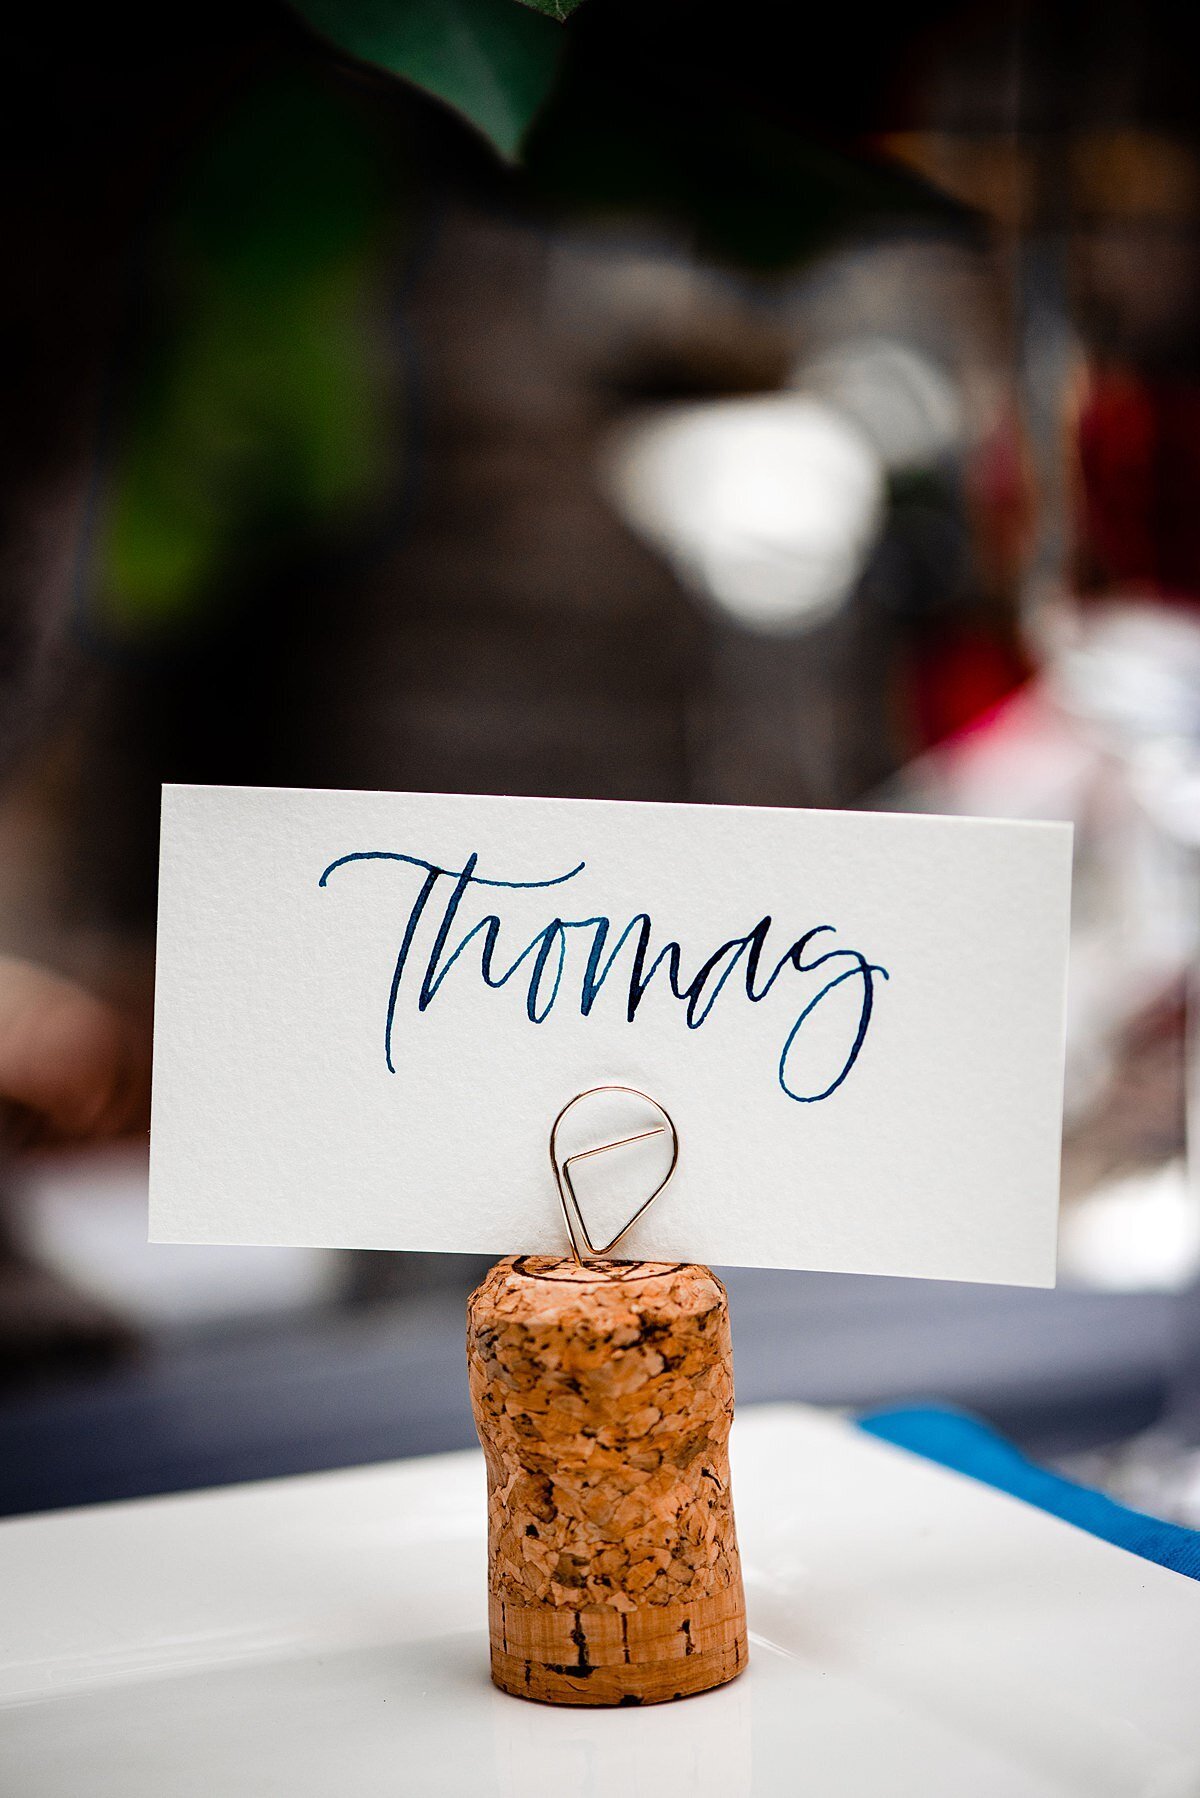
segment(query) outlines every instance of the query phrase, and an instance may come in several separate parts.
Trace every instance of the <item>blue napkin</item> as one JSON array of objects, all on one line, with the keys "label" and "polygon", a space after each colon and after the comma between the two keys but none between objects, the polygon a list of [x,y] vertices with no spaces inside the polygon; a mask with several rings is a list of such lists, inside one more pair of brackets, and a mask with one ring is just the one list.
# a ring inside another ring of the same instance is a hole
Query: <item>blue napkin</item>
[{"label": "blue napkin", "polygon": [[866,1432],[1002,1490],[1124,1549],[1195,1579],[1200,1579],[1200,1532],[1128,1508],[1097,1491],[1057,1475],[1030,1462],[1014,1445],[979,1419],[946,1406],[879,1408],[856,1419]]}]

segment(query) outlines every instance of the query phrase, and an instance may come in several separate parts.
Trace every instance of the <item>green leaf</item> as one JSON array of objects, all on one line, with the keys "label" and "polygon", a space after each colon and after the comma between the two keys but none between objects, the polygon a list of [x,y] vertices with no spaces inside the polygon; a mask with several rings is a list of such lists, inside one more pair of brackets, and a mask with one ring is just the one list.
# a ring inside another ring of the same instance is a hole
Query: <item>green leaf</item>
[{"label": "green leaf", "polygon": [[[407,80],[451,105],[487,136],[504,157],[514,159],[525,133],[552,86],[562,40],[548,18],[532,16],[529,4],[515,6],[512,0],[294,0],[297,9],[316,31],[353,56]],[[534,10],[562,16],[576,0],[538,0]]]},{"label": "green leaf", "polygon": [[560,22],[564,21],[581,4],[583,0],[519,0],[519,2]]}]

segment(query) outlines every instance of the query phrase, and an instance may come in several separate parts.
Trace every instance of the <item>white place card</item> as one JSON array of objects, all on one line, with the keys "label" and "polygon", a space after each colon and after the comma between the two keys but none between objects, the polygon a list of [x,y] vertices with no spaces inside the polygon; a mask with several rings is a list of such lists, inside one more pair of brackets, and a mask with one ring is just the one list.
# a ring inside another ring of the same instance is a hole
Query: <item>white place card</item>
[{"label": "white place card", "polygon": [[[1054,1279],[1071,841],[1069,826],[934,817],[417,794],[178,787],[164,790],[151,1172],[151,1232],[156,1241],[350,1246],[495,1253],[566,1251],[567,1235],[547,1146],[553,1119],[578,1092],[610,1084],[648,1095],[610,1094],[571,1113],[571,1153],[641,1134],[669,1114],[679,1137],[678,1169],[620,1246],[620,1255],[1047,1285]],[[670,1137],[662,1133],[574,1164],[579,1202],[597,1242],[640,1206],[669,1164]]]}]

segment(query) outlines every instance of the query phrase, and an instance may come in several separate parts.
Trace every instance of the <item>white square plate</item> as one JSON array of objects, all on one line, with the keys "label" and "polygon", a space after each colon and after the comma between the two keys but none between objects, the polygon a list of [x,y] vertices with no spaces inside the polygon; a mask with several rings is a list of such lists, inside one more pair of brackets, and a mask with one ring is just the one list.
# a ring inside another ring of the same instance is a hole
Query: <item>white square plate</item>
[{"label": "white square plate", "polygon": [[1200,1587],[1005,1496],[876,1441],[836,1418],[787,1406],[746,1412],[735,1428],[734,1480],[752,1634],[751,1669],[728,1688],[680,1703],[623,1711],[566,1710],[525,1703],[494,1691],[487,1677],[483,1465],[465,1454],[0,1523],[0,1793],[9,1798],[457,1798],[664,1798],[668,1795],[951,1798],[1193,1798],[1200,1790]]}]

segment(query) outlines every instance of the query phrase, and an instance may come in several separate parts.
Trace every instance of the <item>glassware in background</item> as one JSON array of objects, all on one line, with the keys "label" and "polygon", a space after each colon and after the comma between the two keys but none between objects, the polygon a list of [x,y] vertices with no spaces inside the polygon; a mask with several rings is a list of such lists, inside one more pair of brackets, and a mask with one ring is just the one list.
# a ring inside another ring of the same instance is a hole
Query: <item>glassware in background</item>
[{"label": "glassware in background", "polygon": [[[948,35],[925,71],[929,128],[889,139],[891,150],[991,220],[997,272],[1010,297],[1013,397],[1009,496],[1021,629],[1033,676],[1009,701],[939,744],[894,785],[886,801],[989,814],[1074,819],[1076,858],[1067,1072],[1062,1261],[1066,1275],[1117,1290],[1180,1289],[1200,1266],[1200,1206],[1185,1158],[1187,1020],[1200,934],[1196,871],[1200,746],[1200,162],[1165,35],[1150,16],[1116,7],[1108,36],[1077,43],[1059,15],[1004,12]],[[979,542],[996,537],[996,504],[984,506]]]},{"label": "glassware in background", "polygon": [[1069,1020],[1061,1271],[1067,1280],[1113,1290],[1179,1293],[1176,1353],[1163,1420],[1155,1431],[1071,1469],[1150,1509],[1197,1524],[1200,1516],[1200,1338],[1200,1176],[1197,1169],[1197,1014],[1200,920],[1200,152],[1175,106],[1179,85],[1154,20],[1121,14],[1122,61],[1098,44],[1070,46],[1050,15],[1012,25],[1012,91],[972,135],[945,101],[941,129],[898,147],[916,164],[992,214],[1013,293],[1015,365],[1029,494],[1036,496],[1024,551],[1020,613],[1035,672],[1027,687],[975,730],[942,743],[897,782],[887,802],[979,813],[1073,818],[1077,832]]}]

